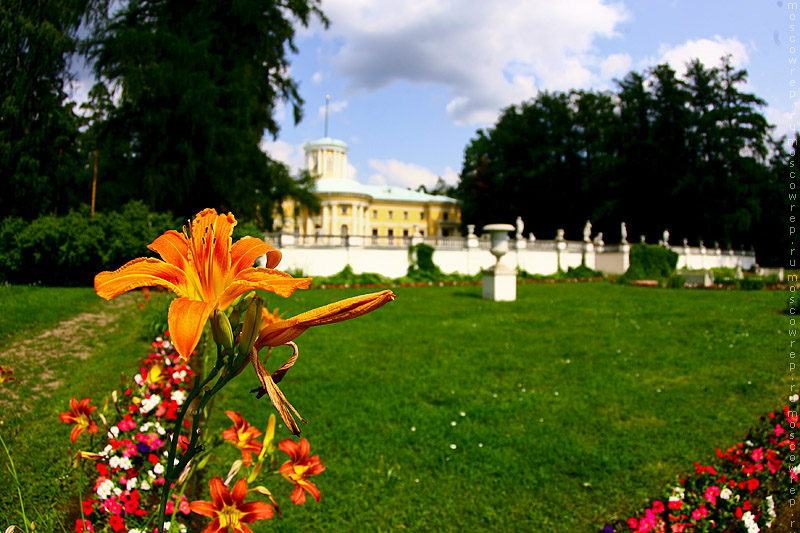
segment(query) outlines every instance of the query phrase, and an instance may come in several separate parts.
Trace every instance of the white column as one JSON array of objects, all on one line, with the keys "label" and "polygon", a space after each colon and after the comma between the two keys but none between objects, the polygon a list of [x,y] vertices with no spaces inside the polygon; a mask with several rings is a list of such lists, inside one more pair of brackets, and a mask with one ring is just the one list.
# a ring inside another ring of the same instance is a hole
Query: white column
[{"label": "white column", "polygon": [[337,228],[337,211],[339,207],[338,202],[331,202],[330,207],[331,211],[330,224],[330,229],[328,233],[332,235],[339,235],[339,232]]},{"label": "white column", "polygon": [[323,203],[322,210],[322,221],[321,234],[329,234],[329,218],[330,220],[329,211],[330,208],[328,204]]}]

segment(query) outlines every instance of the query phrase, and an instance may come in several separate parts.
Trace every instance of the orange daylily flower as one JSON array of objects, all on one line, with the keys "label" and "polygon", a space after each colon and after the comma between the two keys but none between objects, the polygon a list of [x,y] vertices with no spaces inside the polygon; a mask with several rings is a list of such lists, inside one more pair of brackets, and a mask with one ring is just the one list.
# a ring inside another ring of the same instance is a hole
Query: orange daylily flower
[{"label": "orange daylily flower", "polygon": [[215,477],[209,483],[212,501],[195,501],[190,504],[191,511],[201,515],[214,518],[202,533],[228,533],[230,527],[231,533],[252,533],[252,530],[244,523],[251,523],[255,521],[272,518],[274,511],[271,505],[264,502],[256,501],[244,503],[247,490],[247,481],[241,478],[235,485],[231,493],[224,484],[221,477]]},{"label": "orange daylily flower", "polygon": [[227,429],[222,433],[223,438],[241,450],[244,465],[249,467],[252,463],[252,453],[260,454],[262,450],[263,444],[255,439],[263,434],[258,429],[247,422],[238,412],[226,411],[226,415],[233,420],[234,426]]},{"label": "orange daylily flower", "polygon": [[326,468],[321,463],[318,455],[309,457],[310,445],[306,438],[301,438],[299,444],[290,439],[285,439],[279,445],[279,449],[290,455],[290,460],[286,462],[280,467],[279,472],[289,481],[295,485],[291,498],[294,503],[298,505],[305,503],[305,492],[308,492],[318,503],[320,499],[320,491],[314,484],[308,481],[308,477],[322,473]]},{"label": "orange daylily flower", "polygon": [[70,407],[71,411],[60,413],[59,418],[61,422],[66,423],[77,424],[72,430],[70,436],[71,442],[75,442],[78,436],[82,431],[86,430],[90,433],[97,433],[98,429],[97,423],[90,419],[91,413],[98,407],[89,405],[91,398],[84,398],[79,402],[73,397],[70,401]]},{"label": "orange daylily flower", "polygon": [[[171,303],[168,316],[168,326],[176,349],[186,361],[196,346],[210,314],[216,309],[225,310],[236,298],[253,289],[262,289],[288,298],[297,288],[309,288],[310,278],[295,278],[274,268],[280,262],[281,253],[266,242],[253,237],[243,237],[231,246],[233,229],[237,222],[232,214],[219,214],[213,209],[206,209],[197,214],[191,224],[190,234],[169,230],[147,247],[158,253],[163,260],[142,257],[132,260],[114,272],[102,272],[95,277],[95,290],[98,295],[108,300],[132,289],[149,286],[159,286],[173,291],[179,297]],[[254,261],[265,253],[267,257],[266,268],[253,267]]]},{"label": "orange daylily flower", "polygon": [[265,309],[262,312],[263,318],[261,331],[255,345],[258,350],[266,346],[280,346],[294,340],[310,327],[315,326],[334,323],[355,318],[375,310],[393,300],[395,296],[390,289],[378,292],[354,297],[335,302],[306,312],[286,320],[281,320]]},{"label": "orange daylily flower", "polygon": [[[299,352],[293,341],[310,327],[338,322],[358,317],[379,308],[396,297],[390,289],[379,292],[353,297],[302,313],[284,321],[264,308],[262,312],[262,327],[254,347],[250,354],[250,360],[262,385],[250,392],[257,392],[258,399],[267,393],[284,422],[293,434],[299,435],[299,428],[290,413],[289,408],[302,421],[304,421],[277,386],[287,372],[296,362]],[[287,362],[270,375],[258,357],[258,351],[264,347],[270,347],[288,345],[293,346],[294,352]]]},{"label": "orange daylily flower", "polygon": [[20,382],[17,378],[11,377],[14,371],[7,367],[0,366],[0,384],[7,382],[13,381]]}]

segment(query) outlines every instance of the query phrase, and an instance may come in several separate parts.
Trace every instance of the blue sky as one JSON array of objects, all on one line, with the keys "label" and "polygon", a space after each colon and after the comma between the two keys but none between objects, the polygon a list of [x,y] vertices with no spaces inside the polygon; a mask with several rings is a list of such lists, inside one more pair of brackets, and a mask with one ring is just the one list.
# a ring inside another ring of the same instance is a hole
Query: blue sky
[{"label": "blue sky", "polygon": [[292,73],[306,102],[304,120],[295,127],[288,111],[279,109],[282,126],[278,139],[266,138],[261,145],[271,156],[297,168],[303,164],[302,144],[323,135],[325,94],[331,95],[328,135],[348,142],[351,175],[360,182],[404,186],[433,185],[438,175],[455,184],[466,145],[480,128],[491,127],[503,108],[533,97],[541,90],[612,89],[614,79],[667,61],[680,73],[687,61],[698,56],[706,65],[717,65],[722,54],[732,53],[734,65],[749,72],[748,90],[768,101],[763,111],[780,134],[788,132],[794,102],[788,96],[790,20],[786,2],[771,0],[627,0],[619,3],[602,0],[492,0],[404,0],[400,3],[377,0],[323,0],[322,7],[332,23],[326,31],[318,23],[297,33],[299,54],[292,56]]},{"label": "blue sky", "polygon": [[[322,0],[322,8],[332,23],[326,31],[318,22],[307,28],[299,27],[295,42],[300,52],[291,56],[291,73],[305,102],[303,122],[294,126],[291,112],[280,105],[276,111],[282,127],[277,139],[265,137],[261,148],[296,171],[304,165],[302,144],[324,135],[325,94],[331,95],[328,134],[349,143],[350,176],[363,183],[414,187],[435,184],[437,176],[456,184],[465,148],[478,129],[491,127],[504,108],[534,97],[540,90],[614,89],[614,79],[666,62],[681,74],[687,61],[699,57],[707,66],[718,65],[720,57],[731,53],[734,66],[748,70],[749,80],[744,90],[754,93],[768,102],[763,111],[778,135],[787,134],[800,98],[789,98],[790,39],[800,35],[800,20],[793,34],[787,1],[781,0],[493,0]],[[72,98],[81,103],[92,83],[84,69],[73,89]]]}]

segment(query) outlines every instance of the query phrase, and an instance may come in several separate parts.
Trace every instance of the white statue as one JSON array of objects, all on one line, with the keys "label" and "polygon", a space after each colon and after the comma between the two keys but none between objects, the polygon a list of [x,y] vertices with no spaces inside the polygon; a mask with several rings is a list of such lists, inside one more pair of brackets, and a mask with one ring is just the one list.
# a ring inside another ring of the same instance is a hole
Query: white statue
[{"label": "white statue", "polygon": [[603,236],[603,232],[599,232],[595,237],[593,242],[595,246],[602,246],[604,245]]},{"label": "white statue", "polygon": [[522,219],[519,215],[516,219],[516,239],[520,239],[524,238],[523,235],[524,224]]},{"label": "white statue", "polygon": [[558,229],[557,231],[556,240],[563,241],[564,239],[564,229]]},{"label": "white statue", "polygon": [[665,229],[663,233],[663,245],[665,246],[669,246],[669,237],[670,235],[668,229]]},{"label": "white statue", "polygon": [[688,247],[689,246],[688,244],[688,240],[689,239],[685,238],[683,240],[683,245],[684,247]]},{"label": "white statue", "polygon": [[536,238],[534,234],[531,231],[528,238],[530,242],[535,242]]},{"label": "white statue", "polygon": [[645,235],[640,235],[640,242],[645,245],[646,241]]},{"label": "white statue", "polygon": [[623,222],[621,224],[621,241],[624,245],[625,244],[629,241],[627,241],[628,234],[626,224],[627,223]]},{"label": "white statue", "polygon": [[591,242],[590,238],[592,226],[591,222],[587,220],[586,224],[583,231],[583,236],[584,242]]}]

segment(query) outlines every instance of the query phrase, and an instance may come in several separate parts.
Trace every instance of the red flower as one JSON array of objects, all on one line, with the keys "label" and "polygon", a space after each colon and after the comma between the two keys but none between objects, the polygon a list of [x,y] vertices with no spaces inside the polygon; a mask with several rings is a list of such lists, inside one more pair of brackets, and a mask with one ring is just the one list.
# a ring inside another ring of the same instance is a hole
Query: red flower
[{"label": "red flower", "polygon": [[290,439],[285,439],[279,445],[279,449],[290,455],[290,460],[286,462],[280,467],[279,472],[289,481],[295,485],[291,498],[294,503],[299,505],[304,503],[306,490],[318,503],[320,499],[320,491],[314,484],[308,481],[308,477],[322,473],[326,468],[321,463],[318,455],[308,457],[310,446],[307,439],[301,438],[299,444]]},{"label": "red flower", "polygon": [[114,532],[118,532],[125,529],[124,521],[121,517],[112,515],[109,519],[109,523],[114,531]]},{"label": "red flower", "polygon": [[89,433],[96,433],[98,430],[97,424],[90,419],[90,415],[96,408],[96,406],[89,406],[90,398],[84,398],[78,403],[73,396],[70,401],[70,412],[60,413],[59,418],[61,422],[76,424],[70,435],[71,442],[75,442],[78,436],[84,429],[88,429]]},{"label": "red flower", "polygon": [[90,521],[86,520],[78,519],[76,520],[75,533],[94,533],[94,529]]},{"label": "red flower", "polygon": [[252,465],[252,452],[257,455],[261,453],[263,444],[255,439],[263,434],[258,429],[248,423],[238,412],[226,411],[226,415],[234,421],[234,426],[227,429],[222,434],[223,438],[241,450],[245,467]]},{"label": "red flower", "polygon": [[214,518],[202,533],[228,533],[230,526],[232,533],[252,533],[251,529],[244,524],[253,522],[257,520],[269,519],[273,516],[274,510],[269,504],[258,501],[243,503],[247,492],[247,484],[245,479],[239,480],[230,493],[220,477],[215,477],[209,483],[212,501],[195,501],[190,504],[191,511],[198,514]]},{"label": "red flower", "polygon": [[6,367],[0,366],[0,384],[7,382],[14,381],[21,382],[16,378],[10,376],[14,373],[11,369]]},{"label": "red flower", "polygon": [[664,506],[662,502],[657,500],[653,502],[652,509],[654,513],[659,514],[663,512],[664,510]]}]

